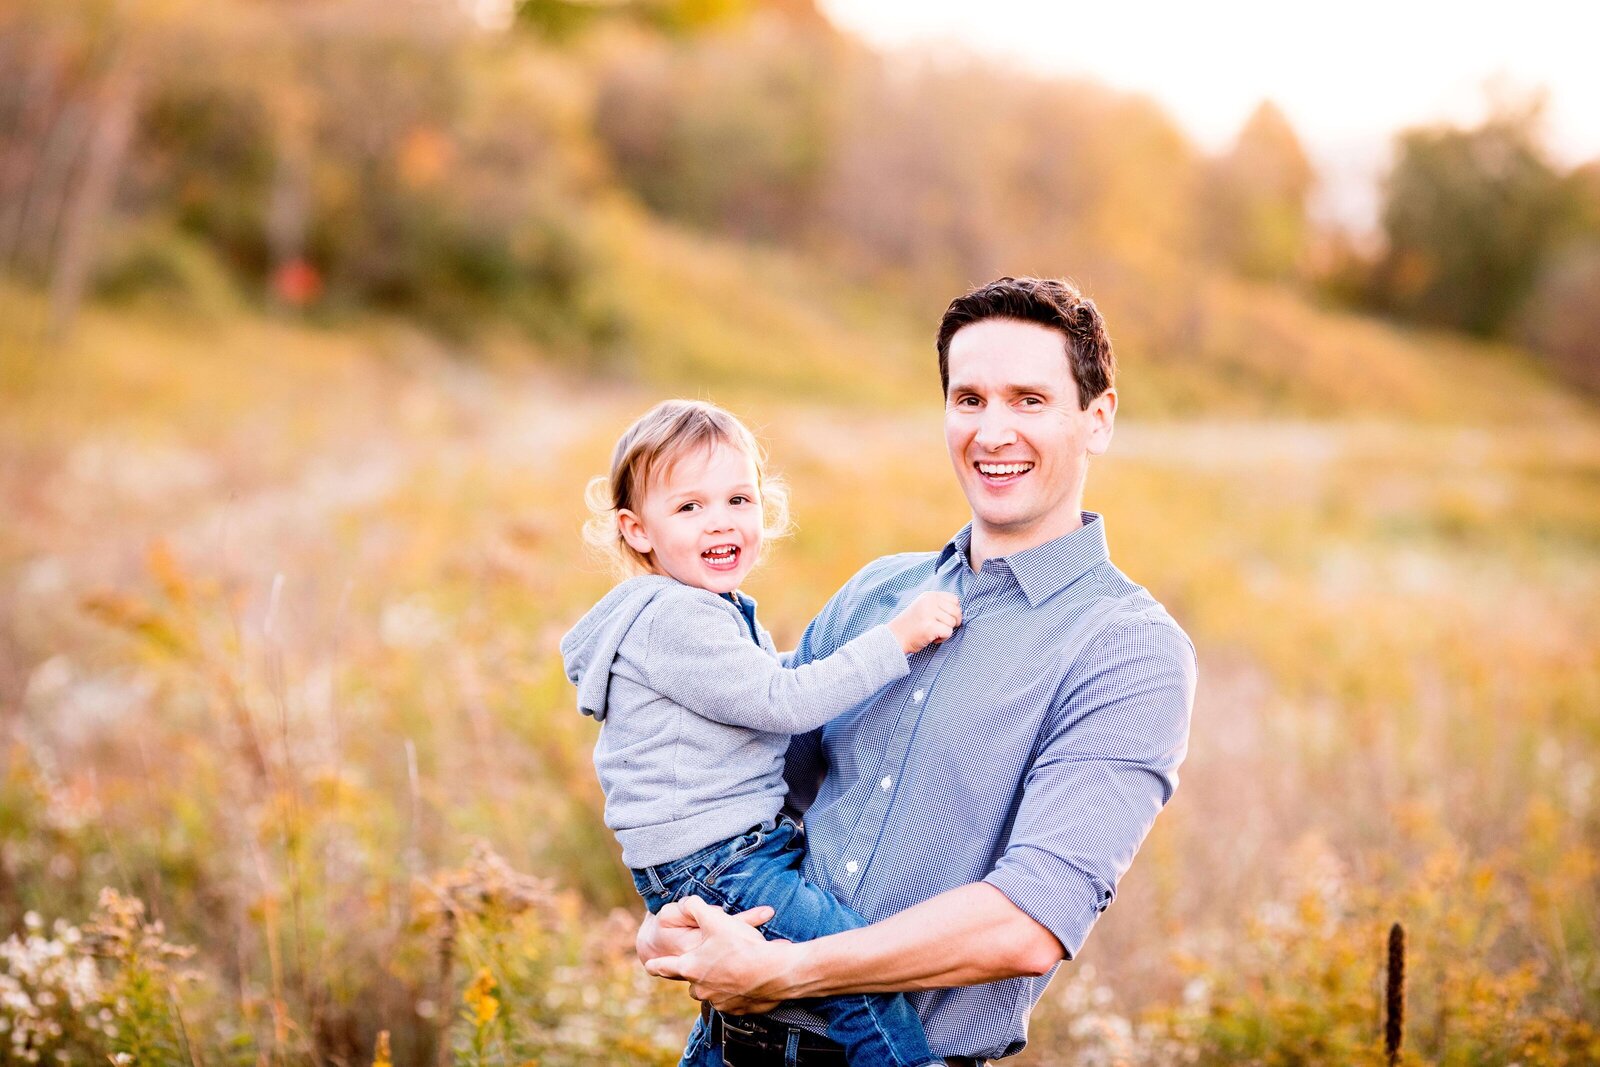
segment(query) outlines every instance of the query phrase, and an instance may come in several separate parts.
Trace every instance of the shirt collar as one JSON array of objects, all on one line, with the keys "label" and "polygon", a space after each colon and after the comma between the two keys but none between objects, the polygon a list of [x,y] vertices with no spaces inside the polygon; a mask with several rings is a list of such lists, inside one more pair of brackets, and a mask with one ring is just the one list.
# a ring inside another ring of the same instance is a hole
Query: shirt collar
[{"label": "shirt collar", "polygon": [[[1100,564],[1109,562],[1109,550],[1101,514],[1084,511],[1082,515],[1082,526],[1064,535],[1005,557],[996,557],[1006,564],[1031,606],[1037,606],[1050,596],[1066,587]],[[972,526],[969,521],[942,549],[937,562],[937,571],[943,574],[958,566],[969,566]]]}]

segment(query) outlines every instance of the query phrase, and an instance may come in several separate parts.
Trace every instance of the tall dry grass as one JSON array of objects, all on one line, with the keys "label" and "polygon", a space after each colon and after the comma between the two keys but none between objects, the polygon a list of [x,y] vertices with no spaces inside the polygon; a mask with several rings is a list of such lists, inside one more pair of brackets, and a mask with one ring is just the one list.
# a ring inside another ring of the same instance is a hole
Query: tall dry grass
[{"label": "tall dry grass", "polygon": [[[372,1063],[383,1031],[392,1063],[669,1063],[693,1010],[679,987],[645,981],[628,946],[639,909],[606,830],[589,760],[594,725],[576,714],[555,653],[559,634],[608,585],[603,566],[580,553],[581,488],[623,424],[672,385],[608,385],[497,350],[469,363],[406,328],[378,321],[333,333],[238,317],[198,330],[154,313],[94,313],[75,345],[49,355],[7,353],[0,440],[0,923],[17,933],[0,957],[6,1055],[210,1063]],[[1409,931],[1407,1063],[1585,1063],[1600,1055],[1600,815],[1598,811],[1600,424],[1584,406],[1524,381],[1496,355],[1381,334],[1428,378],[1429,419],[1350,395],[1321,418],[1142,419],[1136,402],[1091,480],[1089,505],[1106,514],[1116,560],[1167,603],[1201,648],[1202,683],[1184,781],[1081,959],[1064,970],[1036,1014],[1024,1063],[1382,1063],[1384,932],[1399,918]],[[818,363],[822,387],[797,400],[782,376],[693,390],[732,400],[763,430],[793,487],[800,530],[751,581],[769,627],[790,643],[827,593],[875,554],[937,546],[962,522],[929,389],[892,392],[900,370]],[[1331,324],[1317,346],[1329,361],[1379,327]],[[87,931],[114,928],[144,955],[91,953]],[[1129,396],[1176,388],[1157,366],[1134,365]]]}]

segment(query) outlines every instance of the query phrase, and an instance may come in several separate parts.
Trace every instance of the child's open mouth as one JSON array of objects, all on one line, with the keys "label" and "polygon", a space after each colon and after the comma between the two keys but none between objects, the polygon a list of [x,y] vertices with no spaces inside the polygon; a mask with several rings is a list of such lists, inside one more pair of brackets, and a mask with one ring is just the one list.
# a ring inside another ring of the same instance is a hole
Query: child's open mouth
[{"label": "child's open mouth", "polygon": [[1020,479],[1033,469],[1034,463],[1026,461],[998,463],[980,461],[973,464],[986,484],[997,486],[1008,484]]},{"label": "child's open mouth", "polygon": [[715,570],[732,570],[736,568],[741,549],[733,545],[719,545],[705,551],[701,555],[707,566]]}]

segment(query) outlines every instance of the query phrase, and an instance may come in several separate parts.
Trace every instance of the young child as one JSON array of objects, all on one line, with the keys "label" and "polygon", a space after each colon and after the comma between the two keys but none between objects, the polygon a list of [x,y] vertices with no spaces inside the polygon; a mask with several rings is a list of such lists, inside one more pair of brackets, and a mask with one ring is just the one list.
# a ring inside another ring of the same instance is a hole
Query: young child
[{"label": "young child", "polygon": [[[597,514],[586,535],[616,550],[640,574],[617,585],[560,642],[568,677],[577,685],[579,708],[603,724],[593,759],[606,797],[605,822],[616,834],[641,895],[652,912],[691,893],[734,912],[769,904],[777,913],[764,927],[765,936],[800,942],[865,924],[865,919],[802,876],[803,831],[780,811],[785,799],[784,758],[790,735],[816,728],[908,673],[907,656],[950,636],[960,621],[960,602],[947,592],[924,592],[891,622],[864,633],[824,659],[792,669],[785,667],[738,585],[756,563],[765,537],[784,526],[783,487],[763,475],[763,454],[750,432],[730,414],[708,403],[669,400],[643,415],[615,446],[609,478],[591,482],[590,502]],[[919,1018],[901,995],[854,995],[811,1001],[853,1067],[923,1067],[944,1062],[930,1053]],[[683,1056],[684,1067],[722,1062],[701,1027]]]}]

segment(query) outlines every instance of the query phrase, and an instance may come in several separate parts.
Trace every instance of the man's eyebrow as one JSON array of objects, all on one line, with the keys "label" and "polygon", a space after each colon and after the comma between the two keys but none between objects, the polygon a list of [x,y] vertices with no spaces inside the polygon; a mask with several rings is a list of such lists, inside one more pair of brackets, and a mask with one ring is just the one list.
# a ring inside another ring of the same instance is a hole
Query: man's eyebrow
[{"label": "man's eyebrow", "polygon": [[[1035,394],[1050,395],[1053,391],[1052,387],[1044,384],[1024,383],[1008,383],[1001,387],[1004,392],[1011,395],[1024,394]],[[983,389],[977,385],[963,382],[952,381],[949,387],[949,395],[954,395],[961,392],[983,393]]]}]

